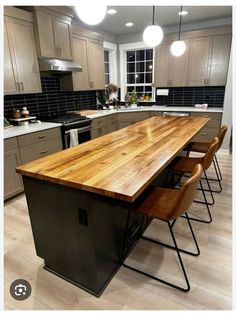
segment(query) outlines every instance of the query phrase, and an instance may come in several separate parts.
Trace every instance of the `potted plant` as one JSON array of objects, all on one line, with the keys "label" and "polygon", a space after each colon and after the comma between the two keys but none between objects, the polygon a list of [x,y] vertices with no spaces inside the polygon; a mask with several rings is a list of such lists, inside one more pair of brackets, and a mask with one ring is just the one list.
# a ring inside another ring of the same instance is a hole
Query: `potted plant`
[{"label": "potted plant", "polygon": [[136,108],[139,101],[138,99],[138,95],[133,89],[131,96],[130,94],[130,98],[131,108]]},{"label": "potted plant", "polygon": [[104,91],[102,90],[98,91],[97,90],[96,97],[99,103],[98,105],[98,109],[103,109],[103,108],[106,104],[106,95]]}]

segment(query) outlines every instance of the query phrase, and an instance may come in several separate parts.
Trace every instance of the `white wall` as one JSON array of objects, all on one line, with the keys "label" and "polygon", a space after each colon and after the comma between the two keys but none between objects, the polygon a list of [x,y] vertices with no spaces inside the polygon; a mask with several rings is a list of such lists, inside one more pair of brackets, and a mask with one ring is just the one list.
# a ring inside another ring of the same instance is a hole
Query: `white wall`
[{"label": "white wall", "polygon": [[223,149],[229,149],[229,145],[231,133],[232,125],[232,104],[233,106],[232,99],[232,48],[230,57],[228,73],[227,82],[225,90],[224,109],[222,119],[222,125],[224,125],[224,124],[228,126],[228,130],[226,134],[225,139],[222,146]]}]

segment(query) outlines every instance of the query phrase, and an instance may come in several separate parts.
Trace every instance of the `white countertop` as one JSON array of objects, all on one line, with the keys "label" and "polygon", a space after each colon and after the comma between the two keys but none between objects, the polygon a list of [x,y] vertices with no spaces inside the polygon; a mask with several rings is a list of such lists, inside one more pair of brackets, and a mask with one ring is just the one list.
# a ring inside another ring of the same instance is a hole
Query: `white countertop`
[{"label": "white countertop", "polygon": [[40,122],[42,123],[29,123],[29,125],[25,126],[15,126],[4,130],[4,139],[7,139],[13,137],[24,135],[26,134],[44,130],[62,126],[60,125],[62,124],[56,123]]},{"label": "white countertop", "polygon": [[117,110],[117,109],[112,110],[106,109],[108,110],[100,110],[95,113],[90,115],[85,115],[91,119],[100,117],[117,113],[128,112],[136,112],[155,111],[161,111],[165,112],[166,111],[185,112],[201,112],[205,113],[216,112],[221,113],[223,112],[223,108],[211,107],[207,109],[201,109],[193,107],[185,107],[175,106],[171,107],[159,106],[141,106],[133,109],[129,108],[121,109]]}]

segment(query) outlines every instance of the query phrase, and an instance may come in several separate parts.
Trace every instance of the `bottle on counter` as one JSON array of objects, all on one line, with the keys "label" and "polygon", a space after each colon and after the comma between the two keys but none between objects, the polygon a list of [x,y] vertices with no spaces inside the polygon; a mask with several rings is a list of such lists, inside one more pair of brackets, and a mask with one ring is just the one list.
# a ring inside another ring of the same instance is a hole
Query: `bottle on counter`
[{"label": "bottle on counter", "polygon": [[29,110],[28,112],[27,107],[23,107],[21,114],[23,118],[28,118],[29,116]]},{"label": "bottle on counter", "polygon": [[20,110],[16,109],[17,108],[12,108],[11,115],[11,116],[13,119],[17,119],[21,118],[21,114]]}]

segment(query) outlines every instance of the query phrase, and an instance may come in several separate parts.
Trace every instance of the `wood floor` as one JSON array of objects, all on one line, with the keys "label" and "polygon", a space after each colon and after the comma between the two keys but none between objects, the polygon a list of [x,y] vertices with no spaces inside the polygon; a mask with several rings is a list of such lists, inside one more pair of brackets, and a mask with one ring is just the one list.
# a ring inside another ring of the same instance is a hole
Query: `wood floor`
[{"label": "wood floor", "polygon": [[[191,285],[191,292],[184,293],[163,285],[128,269],[121,267],[100,298],[95,297],[59,278],[43,269],[43,261],[36,256],[24,194],[5,203],[5,284],[5,309],[33,309],[42,310],[46,309],[69,310],[129,310],[140,309],[147,310],[151,309],[162,310],[228,310],[232,308],[232,284],[231,279],[232,257],[231,252],[232,230],[231,171],[231,155],[225,151],[220,151],[218,155],[223,175],[223,192],[215,195],[216,204],[211,207],[213,222],[209,225],[196,222],[192,223],[197,237],[201,252],[199,258],[182,254]],[[181,275],[174,251],[145,241],[141,239],[126,262],[126,263],[148,271],[176,283],[181,283]],[[32,294],[26,301],[17,301],[12,298],[9,292],[11,282],[19,278],[25,279],[29,281],[32,287]],[[189,250],[193,249],[192,243],[185,219],[179,219],[174,228],[179,246]],[[172,243],[164,222],[154,221],[146,232],[147,236]],[[204,216],[203,205],[194,203],[190,211],[195,215]],[[214,175],[210,168],[208,173]]]}]

